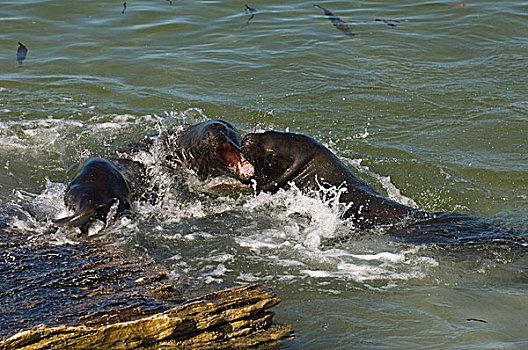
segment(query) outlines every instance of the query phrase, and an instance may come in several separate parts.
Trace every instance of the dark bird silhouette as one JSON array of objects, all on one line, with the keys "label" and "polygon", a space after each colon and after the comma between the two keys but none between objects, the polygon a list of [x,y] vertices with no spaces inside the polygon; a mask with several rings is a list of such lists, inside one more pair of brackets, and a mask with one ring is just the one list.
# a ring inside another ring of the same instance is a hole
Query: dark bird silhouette
[{"label": "dark bird silhouette", "polygon": [[312,5],[324,11],[324,13],[334,26],[345,34],[349,36],[353,36],[355,35],[351,30],[348,24],[342,20],[337,16],[330,11],[323,7],[319,5]]},{"label": "dark bird silhouette", "polygon": [[255,14],[258,11],[255,9],[250,7],[246,4],[244,4],[245,10],[246,13],[250,13],[251,15],[248,20],[247,19],[246,25],[248,25],[250,21],[254,18]]},{"label": "dark bird silhouette", "polygon": [[18,45],[17,54],[17,60],[19,64],[20,65],[21,65],[25,59],[27,55],[28,50],[25,45],[24,46],[21,42],[17,42],[19,46]]}]

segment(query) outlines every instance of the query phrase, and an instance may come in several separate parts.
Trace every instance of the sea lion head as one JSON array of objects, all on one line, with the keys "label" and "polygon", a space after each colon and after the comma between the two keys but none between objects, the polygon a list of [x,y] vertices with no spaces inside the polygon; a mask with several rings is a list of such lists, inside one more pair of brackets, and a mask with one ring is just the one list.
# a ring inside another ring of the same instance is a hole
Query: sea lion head
[{"label": "sea lion head", "polygon": [[132,199],[130,185],[127,178],[115,167],[115,165],[106,159],[94,157],[84,161],[76,176],[72,180],[67,187],[65,195],[65,203],[67,207],[75,211],[73,215],[53,220],[56,225],[63,226],[71,226],[80,227],[82,231],[86,231],[88,226],[93,220],[98,219],[105,221],[112,205],[117,204],[117,213],[119,217],[124,216],[131,216],[130,212]]},{"label": "sea lion head", "polygon": [[313,140],[304,135],[284,132],[267,131],[263,133],[252,133],[248,134],[243,138],[241,149],[243,154],[255,168],[255,174],[254,178],[257,184],[257,190],[275,192],[280,188],[284,188],[288,187],[288,183],[296,178],[309,162],[312,158],[313,144]]},{"label": "sea lion head", "polygon": [[177,137],[174,151],[179,161],[195,171],[198,176],[202,179],[224,175],[232,176],[236,177],[240,180],[246,180],[253,175],[253,168],[242,155],[240,151],[240,146],[241,138],[237,130],[230,123],[220,120],[209,120],[207,121],[193,125],[186,129]]}]

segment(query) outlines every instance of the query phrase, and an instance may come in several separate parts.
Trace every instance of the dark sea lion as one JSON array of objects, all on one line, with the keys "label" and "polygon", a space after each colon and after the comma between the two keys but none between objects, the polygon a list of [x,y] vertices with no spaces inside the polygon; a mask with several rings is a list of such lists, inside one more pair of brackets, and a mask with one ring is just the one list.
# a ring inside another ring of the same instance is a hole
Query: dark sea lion
[{"label": "dark sea lion", "polygon": [[313,5],[313,6],[322,10],[327,17],[330,22],[339,30],[343,32],[345,34],[351,37],[355,35],[350,28],[350,26],[339,17],[337,16],[327,9],[319,5]]},{"label": "dark sea lion", "polygon": [[132,199],[149,203],[154,204],[158,198],[159,187],[156,183],[152,181],[151,176],[148,172],[147,167],[141,163],[130,159],[116,158],[111,158],[110,162],[114,165],[127,181],[130,187]]},{"label": "dark sea lion", "polygon": [[282,132],[269,131],[262,133],[252,133],[245,136],[242,141],[242,153],[255,166],[256,189],[262,191],[275,192],[282,188],[288,188],[291,182],[303,192],[319,191],[323,187],[345,188],[346,192],[340,195],[339,202],[348,205],[342,215],[353,223],[357,229],[363,230],[382,225],[390,236],[403,238],[406,242],[445,245],[468,245],[489,244],[506,245],[512,247],[525,247],[528,237],[526,233],[513,232],[497,224],[456,212],[448,212],[430,213],[412,208],[386,198],[366,183],[357,177],[327,148],[315,140],[305,135]]},{"label": "dark sea lion", "polygon": [[178,134],[168,134],[162,137],[167,151],[167,155],[166,160],[170,166],[178,166],[178,164],[191,169],[203,180],[210,177],[215,177],[225,175],[238,178],[240,180],[244,181],[253,175],[253,167],[243,156],[240,151],[240,146],[241,138],[238,132],[230,123],[220,120],[210,120],[190,126]]},{"label": "dark sea lion", "polygon": [[63,226],[73,226],[85,229],[89,223],[96,219],[105,219],[112,205],[117,203],[117,212],[119,216],[129,215],[131,206],[131,191],[127,180],[123,175],[110,161],[100,158],[90,158],[83,162],[81,169],[67,187],[65,197],[65,202],[68,207],[75,211],[73,215],[58,219],[52,221],[56,224]]},{"label": "dark sea lion", "polygon": [[[118,152],[118,157],[110,159],[125,176],[130,181],[134,199],[155,203],[159,198],[159,186],[152,179],[151,169],[157,174],[159,171],[176,174],[180,169],[190,169],[202,180],[223,175],[234,177],[245,183],[254,173],[253,167],[242,155],[240,151],[240,142],[241,138],[237,130],[230,123],[220,120],[208,120],[177,131],[171,130],[164,131],[161,135],[149,137],[140,142],[132,144]],[[142,152],[151,153],[152,157],[160,159],[159,166],[153,169],[135,159],[135,155]]]},{"label": "dark sea lion", "polygon": [[361,229],[366,229],[376,225],[381,225],[393,223],[398,220],[421,215],[419,211],[386,198],[373,188],[357,177],[329,150],[317,141],[305,135],[284,132],[268,131],[263,133],[252,133],[245,136],[242,142],[242,152],[255,167],[255,177],[257,190],[274,192],[281,188],[288,188],[289,183],[294,183],[296,187],[306,193],[313,190],[319,190],[321,185],[325,187],[343,187],[347,190],[339,198],[340,202],[349,204],[349,208],[344,212],[343,216],[350,219]]}]

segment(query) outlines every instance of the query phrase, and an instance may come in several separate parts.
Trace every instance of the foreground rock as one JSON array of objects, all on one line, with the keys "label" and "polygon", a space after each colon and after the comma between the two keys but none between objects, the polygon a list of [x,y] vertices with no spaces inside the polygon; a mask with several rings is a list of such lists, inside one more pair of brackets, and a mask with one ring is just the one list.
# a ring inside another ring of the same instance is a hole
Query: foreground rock
[{"label": "foreground rock", "polygon": [[0,226],[0,338],[0,349],[100,349],[173,348],[213,349],[240,348],[274,344],[290,332],[290,327],[275,326],[272,322],[273,313],[268,310],[280,301],[269,288],[254,285],[237,287],[217,292],[197,290],[170,278],[163,267],[129,251],[125,252],[111,242],[94,239],[79,239],[76,243],[58,244],[45,234],[34,235]]},{"label": "foreground rock", "polygon": [[272,322],[273,313],[266,310],[277,304],[279,300],[270,289],[260,286],[252,285],[228,289],[206,295],[180,306],[158,314],[136,320],[92,327],[84,326],[62,326],[50,328],[43,325],[19,333],[4,341],[0,346],[6,349],[52,349],[57,348],[80,349],[130,349],[155,347],[156,348],[177,348],[210,349],[245,348],[267,344],[285,337],[291,330],[289,326],[283,327],[274,326]]}]

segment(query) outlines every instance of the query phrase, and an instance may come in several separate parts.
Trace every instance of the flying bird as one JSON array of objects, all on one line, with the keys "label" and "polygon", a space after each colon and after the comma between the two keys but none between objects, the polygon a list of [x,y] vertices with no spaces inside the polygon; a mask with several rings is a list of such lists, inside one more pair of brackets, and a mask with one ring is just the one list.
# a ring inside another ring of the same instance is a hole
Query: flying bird
[{"label": "flying bird", "polygon": [[258,11],[255,9],[250,7],[246,4],[244,4],[245,10],[246,13],[250,13],[251,15],[248,20],[247,19],[246,25],[248,25],[250,21],[254,18],[255,14]]}]

